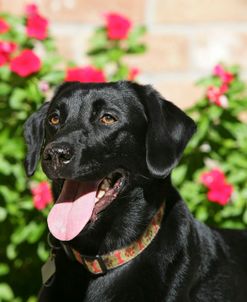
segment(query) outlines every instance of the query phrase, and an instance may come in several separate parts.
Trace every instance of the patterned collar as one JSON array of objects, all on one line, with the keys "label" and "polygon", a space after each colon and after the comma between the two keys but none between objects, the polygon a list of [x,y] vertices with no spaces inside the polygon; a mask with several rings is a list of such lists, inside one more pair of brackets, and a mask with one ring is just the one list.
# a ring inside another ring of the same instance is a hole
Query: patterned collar
[{"label": "patterned collar", "polygon": [[70,258],[74,258],[81,264],[90,272],[95,275],[104,274],[108,271],[112,269],[116,268],[128,262],[140,254],[143,250],[147,248],[159,231],[162,220],[164,213],[165,205],[163,203],[152,219],[150,223],[142,235],[138,240],[131,244],[126,247],[101,255],[97,255],[93,257],[80,254],[78,251],[73,248],[67,246],[63,244],[62,245],[66,253]]}]

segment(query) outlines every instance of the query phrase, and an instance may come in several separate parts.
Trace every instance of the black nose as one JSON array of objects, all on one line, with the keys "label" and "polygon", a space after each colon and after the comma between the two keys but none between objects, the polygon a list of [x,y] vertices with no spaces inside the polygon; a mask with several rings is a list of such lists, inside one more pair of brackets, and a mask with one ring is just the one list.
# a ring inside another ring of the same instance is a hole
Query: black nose
[{"label": "black nose", "polygon": [[53,165],[58,166],[64,165],[69,163],[73,155],[73,152],[71,147],[66,144],[48,144],[45,148],[44,152],[43,153],[43,160],[48,161]]}]

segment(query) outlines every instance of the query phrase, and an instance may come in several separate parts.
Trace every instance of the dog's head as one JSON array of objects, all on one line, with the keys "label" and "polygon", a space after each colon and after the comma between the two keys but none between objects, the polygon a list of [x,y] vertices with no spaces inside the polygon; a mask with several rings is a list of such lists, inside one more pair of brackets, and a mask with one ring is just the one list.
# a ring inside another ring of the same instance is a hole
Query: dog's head
[{"label": "dog's head", "polygon": [[188,116],[174,105],[160,96],[161,95],[150,86],[143,86],[129,82],[118,82],[114,83],[97,84],[65,83],[59,88],[50,102],[45,104],[29,118],[25,125],[25,136],[28,148],[25,165],[28,176],[33,174],[41,154],[43,171],[53,180],[59,179],[64,181],[62,192],[48,219],[50,229],[57,239],[69,240],[75,237],[90,220],[95,221],[100,213],[119,197],[129,184],[131,179],[141,179],[166,178],[180,159],[185,147],[195,130],[195,124]]}]

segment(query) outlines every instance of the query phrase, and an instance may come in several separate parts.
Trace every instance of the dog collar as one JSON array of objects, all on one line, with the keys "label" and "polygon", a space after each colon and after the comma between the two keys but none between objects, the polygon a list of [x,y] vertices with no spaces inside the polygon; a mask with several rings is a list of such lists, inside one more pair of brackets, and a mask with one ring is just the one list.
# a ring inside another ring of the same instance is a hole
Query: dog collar
[{"label": "dog collar", "polygon": [[106,273],[110,270],[118,267],[128,262],[140,254],[143,250],[147,248],[157,234],[160,228],[161,222],[164,214],[165,204],[163,204],[156,213],[152,219],[150,223],[143,234],[138,240],[124,248],[112,251],[107,254],[92,256],[87,256],[80,253],[75,249],[62,244],[65,251],[70,257],[72,256],[90,272],[97,275]]}]

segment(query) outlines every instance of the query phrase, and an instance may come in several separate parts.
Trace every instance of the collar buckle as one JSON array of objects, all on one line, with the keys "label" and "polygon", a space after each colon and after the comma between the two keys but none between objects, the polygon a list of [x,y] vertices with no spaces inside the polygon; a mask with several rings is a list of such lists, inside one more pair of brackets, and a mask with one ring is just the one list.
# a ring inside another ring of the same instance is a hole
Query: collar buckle
[{"label": "collar buckle", "polygon": [[102,271],[103,272],[99,274],[106,274],[108,270],[105,263],[103,259],[100,255],[96,255],[96,262],[97,260],[100,268],[101,268]]},{"label": "collar buckle", "polygon": [[99,275],[103,275],[106,274],[108,270],[103,258],[99,255],[93,256],[94,257],[86,256],[84,255],[82,258],[82,263],[91,273]]}]

